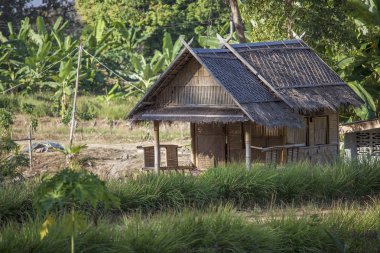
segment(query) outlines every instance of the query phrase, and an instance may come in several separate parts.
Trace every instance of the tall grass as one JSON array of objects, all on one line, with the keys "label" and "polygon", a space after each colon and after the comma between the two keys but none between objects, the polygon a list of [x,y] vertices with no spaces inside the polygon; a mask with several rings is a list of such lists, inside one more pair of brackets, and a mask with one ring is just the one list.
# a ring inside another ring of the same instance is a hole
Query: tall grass
[{"label": "tall grass", "polygon": [[[160,175],[141,175],[135,179],[129,179],[125,181],[114,181],[108,182],[109,189],[121,199],[121,212],[141,211],[146,213],[168,209],[182,209],[187,207],[202,208],[211,204],[231,203],[238,208],[251,208],[258,205],[264,207],[272,205],[291,204],[301,204],[307,202],[327,203],[338,200],[362,200],[377,196],[380,191],[380,164],[369,161],[354,161],[349,163],[343,162],[328,166],[318,166],[306,164],[296,164],[287,166],[283,168],[277,168],[273,166],[257,166],[249,172],[239,166],[234,166],[211,169],[200,176],[195,177],[178,174]],[[18,209],[23,210],[25,205],[34,194],[33,187],[26,192],[22,185],[10,185],[0,189],[0,212],[0,222],[15,216]],[[9,196],[15,196],[15,201]]]},{"label": "tall grass", "polygon": [[24,219],[29,216],[33,216],[34,214],[32,205],[32,201],[33,195],[36,189],[37,183],[34,181],[29,181],[21,183],[19,182],[8,183],[4,183],[0,184],[0,224],[7,222],[5,221],[13,220],[20,221]]},{"label": "tall grass", "polygon": [[[105,218],[98,226],[88,225],[86,230],[76,235],[76,252],[243,252],[377,252],[380,246],[379,234],[380,230],[380,202],[364,208],[355,206],[347,207],[339,206],[327,214],[316,214],[299,216],[287,210],[280,210],[281,215],[269,216],[265,219],[248,219],[228,206],[213,208],[209,208],[204,211],[197,211],[185,210],[181,212],[172,211],[148,216],[137,214],[126,216],[114,223]],[[12,222],[7,224],[0,228],[0,252],[69,252],[69,240],[64,234],[64,228],[59,220],[50,228],[48,236],[40,241],[39,234],[39,228],[42,223],[39,219],[27,221],[21,224]]]}]

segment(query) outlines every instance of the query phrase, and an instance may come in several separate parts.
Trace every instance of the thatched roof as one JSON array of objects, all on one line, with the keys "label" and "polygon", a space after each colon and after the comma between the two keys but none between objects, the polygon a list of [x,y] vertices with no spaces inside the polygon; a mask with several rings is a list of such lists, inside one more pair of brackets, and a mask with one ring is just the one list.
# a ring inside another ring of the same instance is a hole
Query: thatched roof
[{"label": "thatched roof", "polygon": [[[258,73],[253,72],[228,49],[195,49],[189,48],[185,49],[161,76],[127,117],[131,120],[174,120],[195,122],[200,121],[240,121],[226,109],[223,113],[223,117],[212,117],[208,119],[200,117],[176,117],[173,111],[155,106],[153,101],[190,59],[195,58],[226,91],[233,99],[240,110],[240,114],[245,115],[244,120],[248,119],[269,127],[284,126],[296,128],[304,127],[303,117],[299,113],[308,113],[327,109],[337,111],[340,106],[345,105],[360,106],[363,102],[336,73],[323,62],[316,53],[301,40],[292,40],[288,41],[238,44],[231,45]],[[177,108],[177,115],[203,115],[207,114],[218,115],[210,108],[195,108],[191,113],[186,109]],[[232,116],[227,120],[227,115]]]}]

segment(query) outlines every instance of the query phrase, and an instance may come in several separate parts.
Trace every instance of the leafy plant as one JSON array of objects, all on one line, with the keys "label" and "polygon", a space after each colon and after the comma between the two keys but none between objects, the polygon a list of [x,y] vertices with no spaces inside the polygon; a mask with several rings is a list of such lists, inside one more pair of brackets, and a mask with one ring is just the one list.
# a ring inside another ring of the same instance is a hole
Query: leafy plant
[{"label": "leafy plant", "polygon": [[11,135],[11,128],[14,122],[13,121],[13,117],[12,113],[3,108],[0,108],[0,125],[1,135],[6,137],[10,137]]},{"label": "leafy plant", "polygon": [[11,180],[18,177],[21,178],[22,176],[18,169],[26,166],[30,163],[27,157],[21,153],[19,147],[15,142],[8,138],[0,138],[0,183],[7,180]]},{"label": "leafy plant", "polygon": [[71,167],[76,167],[79,165],[78,162],[77,157],[80,152],[84,149],[88,147],[87,146],[86,144],[82,145],[75,145],[71,147],[65,147],[62,151],[61,149],[57,149],[57,150],[65,155],[67,165],[68,165]]},{"label": "leafy plant", "polygon": [[372,1],[350,0],[351,9],[349,13],[354,22],[359,43],[357,47],[347,52],[336,57],[340,71],[340,75],[346,80],[350,86],[367,103],[363,107],[354,111],[356,118],[363,120],[374,118],[379,116],[380,74],[380,47],[379,43],[380,35],[380,1]]},{"label": "leafy plant", "polygon": [[67,168],[55,174],[52,178],[45,178],[37,190],[37,194],[34,203],[37,212],[47,217],[41,229],[41,239],[44,239],[48,232],[50,226],[54,223],[54,219],[51,213],[63,212],[63,229],[70,234],[70,238],[71,252],[74,253],[75,245],[74,237],[79,231],[83,231],[85,222],[84,216],[80,213],[80,206],[89,205],[94,209],[101,205],[107,208],[114,206],[119,206],[119,199],[109,192],[104,182],[100,180],[97,176],[84,170],[75,170]]}]

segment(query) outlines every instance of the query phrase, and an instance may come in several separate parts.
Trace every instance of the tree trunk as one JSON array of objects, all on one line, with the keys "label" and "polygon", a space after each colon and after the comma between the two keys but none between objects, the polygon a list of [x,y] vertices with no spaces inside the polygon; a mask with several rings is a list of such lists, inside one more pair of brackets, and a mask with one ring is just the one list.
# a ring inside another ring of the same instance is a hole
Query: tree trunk
[{"label": "tree trunk", "polygon": [[292,39],[293,38],[292,27],[292,14],[293,4],[293,0],[286,0],[285,2],[286,14],[287,12],[286,17],[287,15],[286,21],[287,29],[288,39]]},{"label": "tree trunk", "polygon": [[231,12],[232,20],[238,39],[240,43],[245,43],[246,41],[246,39],[244,33],[244,28],[242,20],[238,6],[237,0],[229,0],[229,3]]}]

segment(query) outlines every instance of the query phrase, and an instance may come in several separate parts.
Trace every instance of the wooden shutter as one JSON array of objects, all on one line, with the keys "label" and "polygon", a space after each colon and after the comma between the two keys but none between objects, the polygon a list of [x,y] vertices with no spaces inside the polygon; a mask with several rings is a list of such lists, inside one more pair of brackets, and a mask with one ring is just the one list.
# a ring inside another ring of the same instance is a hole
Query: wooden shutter
[{"label": "wooden shutter", "polygon": [[322,145],[327,144],[328,136],[328,123],[327,116],[322,116],[324,117],[315,117],[314,120],[314,139],[315,145]]}]

